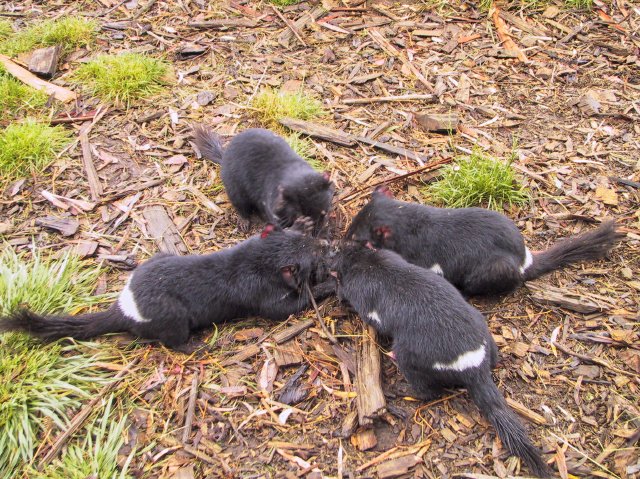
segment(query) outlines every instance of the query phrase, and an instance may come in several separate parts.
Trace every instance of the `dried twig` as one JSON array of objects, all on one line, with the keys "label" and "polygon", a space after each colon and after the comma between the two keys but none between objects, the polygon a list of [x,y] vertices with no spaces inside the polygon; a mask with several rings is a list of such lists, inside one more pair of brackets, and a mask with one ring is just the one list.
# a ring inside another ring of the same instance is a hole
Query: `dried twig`
[{"label": "dried twig", "polygon": [[87,177],[87,179],[91,195],[91,199],[94,201],[98,201],[103,191],[92,156],[91,149],[87,133],[88,128],[84,127],[80,130],[79,139],[81,145],[83,164]]},{"label": "dried twig", "polygon": [[344,196],[337,198],[347,204],[358,198],[362,193],[370,191],[373,188],[380,185],[392,183],[409,177],[417,174],[424,173],[438,169],[444,165],[449,163],[454,159],[450,158],[441,158],[415,170],[411,171],[407,173],[378,181],[370,185],[363,186],[354,192],[351,192]]},{"label": "dried twig", "polygon": [[429,91],[434,91],[432,86],[414,64],[407,58],[405,53],[401,52],[395,47],[377,30],[372,28],[367,31],[369,35],[387,54],[396,58],[402,62],[406,67]]},{"label": "dried twig", "polygon": [[372,424],[374,418],[379,416],[386,411],[386,402],[382,388],[381,379],[381,358],[380,351],[376,342],[377,334],[374,328],[363,323],[363,331],[361,345],[358,351],[357,360],[356,388],[357,392],[356,403],[358,411],[359,422],[361,426],[368,426]]},{"label": "dried twig", "polygon": [[310,286],[306,283],[306,288],[317,317],[324,333],[332,344],[338,344],[338,341],[332,333],[328,329],[325,323],[319,310],[314,297],[313,296]]},{"label": "dried twig", "polygon": [[516,54],[519,60],[524,62],[528,60],[526,56],[509,35],[506,29],[506,24],[503,19],[500,15],[500,9],[494,5],[492,5],[493,10],[494,9],[492,17],[498,36],[506,50],[513,50]]},{"label": "dried twig", "polygon": [[571,350],[567,347],[559,343],[554,342],[553,345],[558,349],[566,354],[576,357],[584,361],[596,364],[617,373],[622,374],[629,376],[636,377],[640,377],[638,374],[620,369],[613,366],[606,361],[596,356],[590,356],[578,353]]},{"label": "dried twig", "polygon": [[369,103],[390,102],[403,102],[408,101],[431,100],[434,98],[434,95],[428,94],[409,94],[405,95],[390,96],[380,97],[360,98],[348,99],[342,100],[342,103],[349,105],[350,104],[365,104]]},{"label": "dried twig", "polygon": [[296,26],[281,13],[278,8],[272,5],[272,9],[277,15],[287,26],[293,33],[300,42],[306,47],[308,46],[302,37]]},{"label": "dried twig", "polygon": [[4,55],[0,54],[0,63],[2,63],[7,71],[19,80],[35,89],[45,91],[48,95],[52,95],[58,100],[64,102],[72,101],[76,99],[76,93],[68,89],[43,80],[39,78]]},{"label": "dried twig", "polygon": [[187,442],[191,433],[192,426],[198,390],[198,374],[193,374],[192,384],[190,390],[189,400],[187,410],[182,438],[182,442],[185,443]]}]

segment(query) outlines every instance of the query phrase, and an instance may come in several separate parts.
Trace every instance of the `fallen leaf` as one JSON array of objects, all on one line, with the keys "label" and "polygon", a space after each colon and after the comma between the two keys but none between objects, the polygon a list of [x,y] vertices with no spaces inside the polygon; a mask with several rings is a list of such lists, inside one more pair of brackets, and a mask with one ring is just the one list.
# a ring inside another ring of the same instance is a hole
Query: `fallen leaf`
[{"label": "fallen leaf", "polygon": [[234,340],[243,342],[252,339],[258,338],[264,334],[264,330],[261,328],[250,328],[244,329],[236,332],[233,336]]},{"label": "fallen leaf", "polygon": [[181,165],[189,162],[185,155],[180,154],[172,156],[163,162],[164,164],[169,165]]},{"label": "fallen leaf", "polygon": [[596,189],[595,197],[599,200],[608,205],[618,205],[618,199],[615,190],[602,186],[598,186]]},{"label": "fallen leaf", "polygon": [[276,364],[274,359],[267,359],[264,364],[259,375],[258,382],[259,388],[270,393],[273,389],[273,383],[278,372],[278,368]]}]

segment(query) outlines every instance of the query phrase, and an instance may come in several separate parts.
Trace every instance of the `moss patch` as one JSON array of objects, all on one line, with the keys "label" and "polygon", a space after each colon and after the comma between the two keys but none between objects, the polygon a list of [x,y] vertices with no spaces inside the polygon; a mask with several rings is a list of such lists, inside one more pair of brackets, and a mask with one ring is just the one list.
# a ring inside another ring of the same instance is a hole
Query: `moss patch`
[{"label": "moss patch", "polygon": [[55,20],[47,20],[34,24],[19,32],[7,35],[8,38],[0,43],[0,52],[10,55],[15,55],[33,50],[35,48],[60,44],[66,53],[78,47],[88,45],[97,33],[98,22],[81,17],[66,17]]},{"label": "moss patch", "polygon": [[155,58],[135,53],[126,53],[119,55],[102,55],[81,66],[75,74],[75,79],[82,84],[95,95],[106,100],[127,104],[136,99],[148,97],[159,93],[167,82],[166,78],[169,71],[168,64]]},{"label": "moss patch", "polygon": [[259,117],[271,127],[279,126],[278,120],[287,117],[304,120],[308,120],[322,115],[325,113],[319,100],[302,92],[276,91],[270,88],[266,88],[254,97],[252,105],[256,110]]},{"label": "moss patch", "polygon": [[32,111],[42,107],[46,104],[48,97],[43,91],[36,90],[15,79],[0,65],[0,112],[9,117],[15,117],[26,111]]},{"label": "moss patch", "polygon": [[11,180],[32,173],[40,173],[53,161],[55,157],[70,140],[71,133],[61,126],[50,126],[36,121],[31,118],[23,122],[11,124],[0,134],[0,172],[5,180]]},{"label": "moss patch", "polygon": [[485,206],[489,208],[498,210],[503,208],[505,204],[511,205],[524,203],[528,198],[527,192],[518,182],[510,163],[501,161],[476,150],[469,156],[458,158],[454,164],[448,165],[443,169],[443,179],[425,189],[425,193],[428,198],[447,207],[458,208],[476,206]]}]

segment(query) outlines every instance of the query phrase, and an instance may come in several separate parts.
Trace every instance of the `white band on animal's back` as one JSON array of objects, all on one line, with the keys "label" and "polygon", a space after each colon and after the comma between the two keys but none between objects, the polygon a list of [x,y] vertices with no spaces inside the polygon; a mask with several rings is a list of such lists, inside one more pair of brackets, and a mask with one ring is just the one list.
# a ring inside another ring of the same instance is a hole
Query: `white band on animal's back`
[{"label": "white band on animal's back", "polygon": [[371,311],[367,316],[369,320],[379,325],[383,324],[382,323],[379,314],[375,311]]},{"label": "white band on animal's back", "polygon": [[523,274],[533,263],[533,257],[529,249],[530,248],[525,247],[525,257],[522,265],[520,268],[520,272]]},{"label": "white band on animal's back", "polygon": [[444,370],[463,371],[467,369],[480,366],[484,361],[486,354],[486,349],[485,347],[486,343],[483,343],[478,349],[466,352],[460,355],[451,363],[439,363],[437,362],[433,364],[433,368],[439,370]]},{"label": "white band on animal's back", "polygon": [[118,300],[118,305],[123,315],[137,322],[149,322],[150,320],[143,317],[138,308],[132,291],[130,285],[133,275],[133,273],[129,278],[124,288],[120,294]]},{"label": "white band on animal's back", "polygon": [[443,276],[444,276],[444,273],[441,266],[437,263],[436,263],[430,267],[429,270],[438,275]]}]

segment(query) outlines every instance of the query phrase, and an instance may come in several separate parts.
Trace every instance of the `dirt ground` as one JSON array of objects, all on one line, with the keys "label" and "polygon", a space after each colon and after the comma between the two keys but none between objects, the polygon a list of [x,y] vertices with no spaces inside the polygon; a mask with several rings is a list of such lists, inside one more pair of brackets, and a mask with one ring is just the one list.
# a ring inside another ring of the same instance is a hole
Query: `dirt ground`
[{"label": "dirt ground", "polygon": [[[5,238],[18,249],[26,249],[34,238],[38,248],[55,251],[74,246],[91,261],[104,262],[106,269],[97,291],[118,291],[132,266],[160,249],[202,254],[230,246],[246,238],[220,184],[217,168],[196,157],[191,144],[191,123],[206,122],[225,138],[248,127],[263,126],[249,104],[261,87],[300,89],[321,99],[329,115],[312,121],[416,153],[418,160],[392,154],[359,141],[348,147],[314,138],[314,155],[325,164],[337,186],[334,219],[337,238],[366,199],[371,185],[421,168],[424,164],[466,153],[475,145],[500,159],[517,150],[514,166],[531,193],[531,203],[505,212],[519,224],[531,249],[543,249],[557,239],[589,229],[605,217],[617,219],[627,236],[607,260],[568,268],[538,280],[538,290],[524,288],[499,300],[473,302],[486,316],[502,354],[494,379],[521,413],[533,439],[560,477],[639,477],[639,392],[640,194],[640,7],[627,1],[596,2],[593,12],[562,6],[522,10],[519,3],[503,4],[495,16],[468,2],[322,2],[303,2],[279,11],[290,22],[301,19],[294,35],[269,3],[234,0],[101,1],[24,3],[50,18],[72,13],[95,16],[102,26],[96,44],[68,55],[54,82],[79,90],[65,82],[78,63],[102,52],[138,51],[166,58],[174,67],[174,79],[162,96],[134,103],[128,110],[111,104],[90,130],[89,141],[102,192],[92,200],[78,142],[43,175],[15,185],[2,196],[0,215],[14,226]],[[202,336],[216,351],[202,357],[188,356],[119,336],[101,339],[101,347],[120,350],[123,364],[135,363],[117,388],[133,407],[126,446],[119,452],[122,460],[136,447],[128,473],[135,477],[414,477],[419,478],[505,476],[519,473],[519,462],[509,456],[465,393],[458,390],[427,406],[409,398],[411,393],[391,359],[383,353],[382,376],[387,408],[373,424],[373,448],[361,450],[372,435],[357,425],[355,361],[363,332],[360,320],[344,311],[334,298],[320,307],[339,344],[330,344],[310,310],[279,325],[256,319],[223,326]],[[455,114],[460,122],[456,134],[448,136],[425,131],[414,116],[426,113]],[[425,202],[420,190],[435,174],[416,173],[389,183],[400,199]],[[35,222],[46,215],[80,223],[76,233],[66,237]],[[39,194],[43,190],[94,204],[92,208],[62,210]],[[85,95],[74,105],[60,106],[61,112],[94,113],[99,101]],[[519,53],[500,40],[495,17],[502,19]],[[424,94],[431,98],[406,101],[381,101],[379,97]],[[216,19],[217,27],[198,28],[189,24]],[[561,302],[545,302],[541,296],[552,291]]]}]

